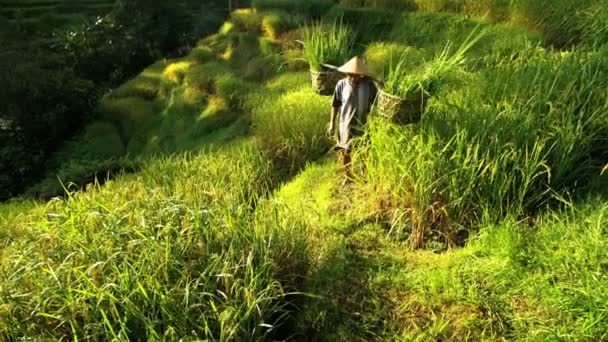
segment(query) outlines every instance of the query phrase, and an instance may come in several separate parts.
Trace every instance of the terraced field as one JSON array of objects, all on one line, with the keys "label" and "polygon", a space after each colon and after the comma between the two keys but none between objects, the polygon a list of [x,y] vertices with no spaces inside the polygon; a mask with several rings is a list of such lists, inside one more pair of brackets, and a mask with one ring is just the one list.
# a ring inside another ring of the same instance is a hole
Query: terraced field
[{"label": "terraced field", "polygon": [[10,22],[18,25],[27,32],[44,34],[53,32],[55,28],[64,27],[81,22],[86,18],[104,14],[110,11],[114,3],[114,0],[5,0],[0,2],[0,15],[6,18]]}]

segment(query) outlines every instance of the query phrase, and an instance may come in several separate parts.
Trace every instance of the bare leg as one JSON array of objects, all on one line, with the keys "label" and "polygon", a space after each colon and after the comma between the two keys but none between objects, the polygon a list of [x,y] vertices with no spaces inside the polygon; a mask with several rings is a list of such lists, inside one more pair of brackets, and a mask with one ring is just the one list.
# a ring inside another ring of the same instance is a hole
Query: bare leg
[{"label": "bare leg", "polygon": [[346,179],[348,181],[352,181],[354,177],[353,178],[352,169],[352,165],[351,152],[348,150],[343,150],[341,153],[344,171],[345,171]]}]

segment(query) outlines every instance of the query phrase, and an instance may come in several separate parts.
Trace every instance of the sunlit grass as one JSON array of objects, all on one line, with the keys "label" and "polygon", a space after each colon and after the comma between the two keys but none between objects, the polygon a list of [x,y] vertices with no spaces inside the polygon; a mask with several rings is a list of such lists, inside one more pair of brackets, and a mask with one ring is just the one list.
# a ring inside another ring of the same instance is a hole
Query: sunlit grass
[{"label": "sunlit grass", "polygon": [[322,64],[328,64],[338,66],[348,60],[352,52],[352,48],[354,41],[354,34],[352,29],[344,24],[341,20],[336,20],[330,24],[326,24],[319,22],[306,26],[304,32],[304,54],[310,66],[310,70],[319,71],[323,70]]},{"label": "sunlit grass", "polygon": [[[69,148],[62,148],[64,168],[52,174],[70,182],[116,166],[136,173],[118,173],[101,186],[102,174],[82,188],[67,185],[60,197],[47,202],[19,200],[0,205],[0,339],[18,339],[285,340],[389,340],[606,339],[606,328],[606,208],[600,173],[606,162],[607,102],[606,48],[588,46],[559,52],[543,47],[538,35],[518,28],[483,23],[487,36],[475,36],[477,20],[449,14],[395,13],[401,19],[386,27],[366,22],[360,26],[377,28],[356,37],[372,41],[359,48],[379,73],[403,55],[402,70],[415,78],[393,77],[392,82],[433,90],[420,124],[400,126],[378,117],[370,118],[366,135],[355,143],[356,183],[340,187],[342,171],[325,132],[329,118],[330,100],[311,91],[308,70],[281,68],[280,45],[273,39],[282,34],[283,17],[246,9],[236,13],[220,34],[202,40],[192,53],[179,61],[160,62],[105,97],[98,108],[103,119],[88,127]],[[481,15],[489,2],[414,1],[429,11],[459,11]],[[333,4],[323,0],[305,1],[257,0],[258,11],[303,8],[314,13]],[[600,44],[601,25],[589,24],[584,40]],[[494,6],[488,18],[503,18],[503,2]],[[407,3],[386,0],[373,5],[409,8]],[[345,27],[333,27],[347,47]],[[584,13],[601,13],[601,8],[584,8]]]}]

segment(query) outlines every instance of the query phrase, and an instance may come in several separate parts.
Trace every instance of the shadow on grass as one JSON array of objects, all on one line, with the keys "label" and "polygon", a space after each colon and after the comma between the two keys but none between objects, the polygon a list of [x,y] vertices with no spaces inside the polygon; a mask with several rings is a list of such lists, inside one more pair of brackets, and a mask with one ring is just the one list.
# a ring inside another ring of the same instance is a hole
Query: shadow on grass
[{"label": "shadow on grass", "polygon": [[[395,302],[390,299],[390,291],[384,291],[371,284],[371,280],[381,274],[384,267],[392,267],[396,264],[394,259],[366,253],[363,249],[368,247],[358,245],[356,241],[351,240],[345,244],[337,245],[330,253],[329,257],[307,280],[304,285],[304,292],[315,294],[317,296],[305,297],[300,297],[297,305],[300,309],[296,315],[299,323],[292,338],[298,341],[333,341],[337,340],[350,341],[374,340],[386,334],[397,308]],[[346,230],[354,233],[358,229],[364,229],[365,224],[356,224]]]}]

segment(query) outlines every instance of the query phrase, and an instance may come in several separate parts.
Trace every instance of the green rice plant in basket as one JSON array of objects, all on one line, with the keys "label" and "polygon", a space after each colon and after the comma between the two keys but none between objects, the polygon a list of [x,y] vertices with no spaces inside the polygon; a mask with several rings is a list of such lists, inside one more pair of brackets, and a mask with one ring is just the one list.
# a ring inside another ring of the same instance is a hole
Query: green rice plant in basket
[{"label": "green rice plant in basket", "polygon": [[336,20],[330,24],[324,24],[319,22],[309,25],[304,28],[304,55],[310,66],[313,87],[320,95],[331,95],[336,83],[341,77],[340,73],[334,70],[324,67],[325,64],[336,66],[342,64],[351,57],[354,40],[354,32],[340,20]]},{"label": "green rice plant in basket", "polygon": [[391,118],[400,117],[402,122],[407,123],[415,121],[419,118],[431,89],[433,85],[452,73],[457,72],[465,64],[467,52],[485,35],[485,31],[478,32],[476,28],[457,49],[453,50],[453,44],[449,43],[431,60],[413,70],[409,70],[407,56],[403,55],[395,61],[391,61],[386,75],[384,86],[379,93],[378,106],[381,114]]}]

